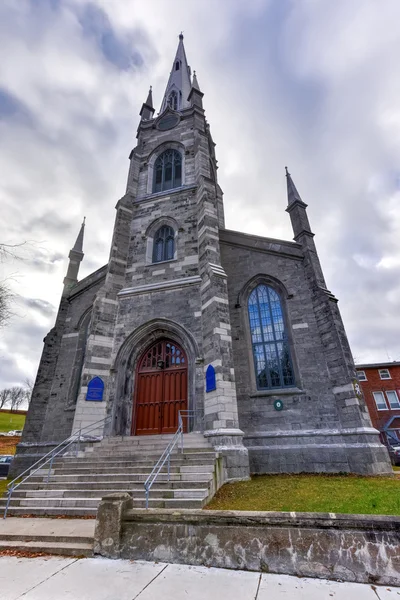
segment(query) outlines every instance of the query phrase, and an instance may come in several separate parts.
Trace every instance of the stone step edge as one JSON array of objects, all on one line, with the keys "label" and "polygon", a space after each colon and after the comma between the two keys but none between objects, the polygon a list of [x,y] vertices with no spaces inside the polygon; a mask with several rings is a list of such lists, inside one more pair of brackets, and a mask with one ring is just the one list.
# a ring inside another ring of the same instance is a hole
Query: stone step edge
[{"label": "stone step edge", "polygon": [[[49,491],[53,492],[58,491],[61,493],[72,492],[70,493],[83,492],[85,493],[90,492],[104,492],[105,494],[109,494],[125,492],[130,493],[140,493],[145,491],[143,486],[139,487],[126,489],[117,488],[119,489],[104,489],[100,488],[96,489],[86,489],[84,488],[80,489],[73,488],[75,489],[53,489],[49,488],[30,490],[22,490],[19,488],[11,497],[21,497],[15,494],[22,493],[33,493],[38,492]],[[157,491],[161,493],[170,492],[191,492],[208,491],[208,488],[204,487],[205,488],[171,488],[160,490],[154,487],[154,491]],[[0,498],[1,501],[5,498]]]},{"label": "stone step edge", "polygon": [[23,552],[51,554],[73,556],[83,556],[87,557],[93,555],[93,544],[83,543],[77,543],[57,542],[53,541],[49,542],[35,541],[26,542],[16,541],[11,541],[6,543],[0,542],[0,552],[3,551],[11,550]]},{"label": "stone step edge", "polygon": [[65,535],[59,535],[57,534],[49,535],[30,533],[24,534],[8,533],[6,534],[0,534],[0,545],[4,542],[13,542],[11,543],[19,542],[23,543],[28,542],[50,542],[78,544],[93,544],[93,536]]}]

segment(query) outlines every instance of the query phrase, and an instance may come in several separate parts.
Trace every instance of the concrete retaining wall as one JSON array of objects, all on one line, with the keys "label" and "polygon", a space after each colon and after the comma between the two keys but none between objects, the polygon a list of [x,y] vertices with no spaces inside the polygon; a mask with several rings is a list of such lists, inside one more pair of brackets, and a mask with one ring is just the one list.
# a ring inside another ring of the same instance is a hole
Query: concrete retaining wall
[{"label": "concrete retaining wall", "polygon": [[106,557],[156,561],[256,571],[391,585],[400,585],[400,518],[394,517],[359,515],[342,515],[315,513],[246,512],[195,510],[158,510],[130,509],[130,494],[115,494],[104,498],[99,508],[96,526],[94,552]]}]

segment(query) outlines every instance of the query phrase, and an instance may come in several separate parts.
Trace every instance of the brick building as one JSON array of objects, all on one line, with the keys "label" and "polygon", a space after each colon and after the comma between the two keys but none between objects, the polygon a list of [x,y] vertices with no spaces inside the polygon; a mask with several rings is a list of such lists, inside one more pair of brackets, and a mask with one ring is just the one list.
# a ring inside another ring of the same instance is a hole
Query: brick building
[{"label": "brick building", "polygon": [[400,362],[389,362],[385,363],[365,364],[356,365],[358,379],[361,385],[373,426],[381,432],[381,439],[383,443],[387,443],[400,441]]},{"label": "brick building", "polygon": [[155,115],[151,89],[141,110],[136,145],[131,153],[126,192],[118,201],[109,262],[93,274],[78,282],[78,269],[83,257],[84,225],[69,256],[70,260],[55,326],[46,337],[23,437],[13,467],[15,472],[82,427],[109,417],[98,429],[98,436],[154,435],[176,431],[179,410],[190,410],[209,441],[223,457],[226,479],[244,478],[251,472],[349,472],[379,474],[392,472],[388,456],[371,424],[366,406],[355,390],[356,372],[336,299],[326,287],[306,209],[289,173],[287,171],[287,207],[294,233],[294,241],[255,236],[225,228],[222,190],[218,184],[215,148],[203,106],[203,96],[195,74],[190,72],[181,35],[159,114]]}]

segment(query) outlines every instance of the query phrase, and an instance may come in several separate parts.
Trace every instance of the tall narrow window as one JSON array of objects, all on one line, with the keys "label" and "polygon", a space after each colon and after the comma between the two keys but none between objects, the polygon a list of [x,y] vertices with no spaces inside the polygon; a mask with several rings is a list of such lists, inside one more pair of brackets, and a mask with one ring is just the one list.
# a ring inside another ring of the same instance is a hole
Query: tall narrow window
[{"label": "tall narrow window", "polygon": [[154,237],[153,252],[153,263],[155,263],[173,259],[174,257],[174,231],[172,227],[164,225],[157,231]]},{"label": "tall narrow window", "polygon": [[181,155],[177,150],[169,149],[162,153],[157,159],[154,166],[154,180],[153,191],[156,192],[164,191],[182,186],[182,159]]},{"label": "tall narrow window", "polygon": [[279,296],[271,287],[261,284],[254,289],[248,300],[248,308],[257,386],[258,389],[266,389],[288,387],[295,385],[291,359],[281,303]]}]

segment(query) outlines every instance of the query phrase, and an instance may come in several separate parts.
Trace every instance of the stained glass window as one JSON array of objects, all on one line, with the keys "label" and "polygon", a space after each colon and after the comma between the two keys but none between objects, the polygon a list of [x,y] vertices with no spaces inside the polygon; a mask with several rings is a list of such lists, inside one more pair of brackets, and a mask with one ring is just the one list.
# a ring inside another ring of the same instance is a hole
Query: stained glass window
[{"label": "stained glass window", "polygon": [[248,303],[248,308],[257,387],[259,389],[289,387],[295,384],[282,307],[279,295],[269,286],[262,284],[254,289],[250,295]]},{"label": "stained glass window", "polygon": [[174,257],[174,231],[172,227],[164,225],[157,231],[154,237],[153,248],[153,263],[155,263],[173,259]]},{"label": "stained glass window", "polygon": [[169,149],[162,153],[156,160],[154,168],[154,180],[153,191],[156,192],[164,191],[182,186],[182,159],[181,155],[177,150]]}]

